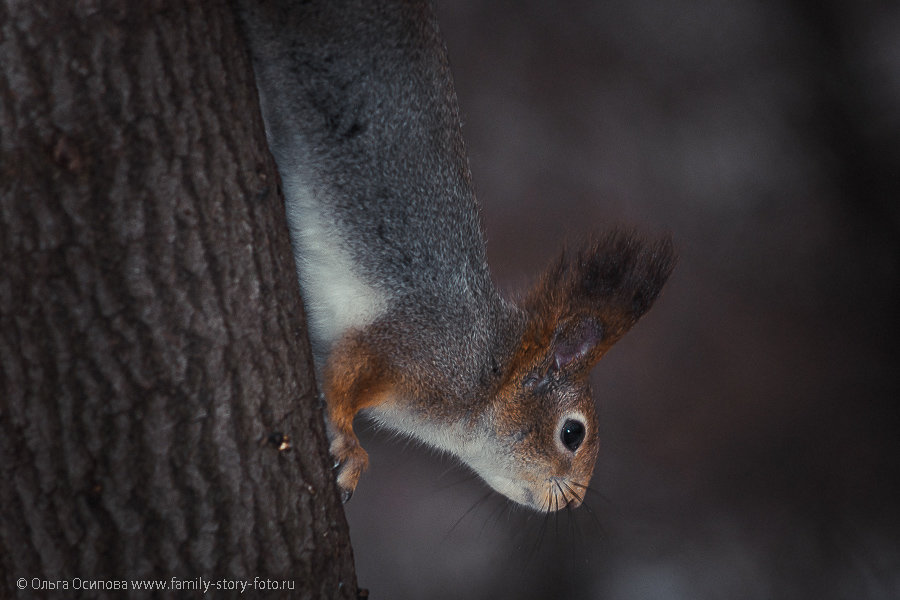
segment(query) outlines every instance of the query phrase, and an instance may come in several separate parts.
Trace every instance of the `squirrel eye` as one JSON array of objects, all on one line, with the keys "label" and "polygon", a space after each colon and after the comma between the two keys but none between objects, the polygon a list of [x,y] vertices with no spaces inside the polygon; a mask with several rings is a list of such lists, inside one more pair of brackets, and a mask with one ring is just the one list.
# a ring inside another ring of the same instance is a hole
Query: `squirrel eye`
[{"label": "squirrel eye", "polygon": [[569,419],[563,424],[560,435],[561,440],[568,449],[574,453],[579,448],[583,441],[585,436],[585,427],[580,421]]}]

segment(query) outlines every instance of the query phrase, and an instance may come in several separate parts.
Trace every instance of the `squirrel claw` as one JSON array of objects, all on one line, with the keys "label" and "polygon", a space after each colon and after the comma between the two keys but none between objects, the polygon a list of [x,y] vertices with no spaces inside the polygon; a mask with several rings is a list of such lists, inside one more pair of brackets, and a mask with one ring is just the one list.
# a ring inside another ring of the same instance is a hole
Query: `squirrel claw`
[{"label": "squirrel claw", "polygon": [[368,456],[365,450],[361,447],[356,439],[349,440],[344,437],[338,437],[333,440],[330,450],[335,462],[336,479],[343,503],[348,502],[352,496],[361,475],[368,465]]}]

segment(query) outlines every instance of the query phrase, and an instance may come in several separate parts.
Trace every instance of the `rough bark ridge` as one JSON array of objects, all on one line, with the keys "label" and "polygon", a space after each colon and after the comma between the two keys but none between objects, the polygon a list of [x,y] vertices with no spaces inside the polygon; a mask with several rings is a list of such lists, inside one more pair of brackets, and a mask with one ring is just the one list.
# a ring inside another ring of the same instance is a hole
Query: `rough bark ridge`
[{"label": "rough bark ridge", "polygon": [[293,597],[355,597],[356,585],[346,524],[333,482],[320,409],[316,402],[301,307],[275,168],[267,151],[248,59],[228,4],[160,0],[153,2],[8,2],[0,5],[0,474],[0,598],[16,592],[18,578],[71,579],[269,579],[294,583]]}]

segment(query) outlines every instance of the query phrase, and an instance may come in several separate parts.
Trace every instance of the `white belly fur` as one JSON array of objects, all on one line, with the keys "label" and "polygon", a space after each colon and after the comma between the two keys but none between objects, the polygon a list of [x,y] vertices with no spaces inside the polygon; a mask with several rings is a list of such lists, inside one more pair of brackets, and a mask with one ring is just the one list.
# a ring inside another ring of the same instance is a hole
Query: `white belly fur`
[{"label": "white belly fur", "polygon": [[364,282],[357,272],[347,252],[341,245],[341,233],[323,218],[322,209],[314,196],[315,192],[295,171],[293,175],[282,177],[296,265],[306,308],[311,340],[318,355],[328,348],[348,329],[364,327],[375,319],[385,310],[387,303],[382,293]]}]

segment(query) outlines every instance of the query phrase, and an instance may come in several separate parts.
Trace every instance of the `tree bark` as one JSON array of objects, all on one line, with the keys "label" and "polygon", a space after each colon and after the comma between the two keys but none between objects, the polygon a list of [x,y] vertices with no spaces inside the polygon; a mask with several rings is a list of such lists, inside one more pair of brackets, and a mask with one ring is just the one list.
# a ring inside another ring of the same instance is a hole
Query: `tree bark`
[{"label": "tree bark", "polygon": [[248,581],[251,590],[268,580],[294,597],[357,597],[348,530],[333,480],[276,170],[267,148],[249,61],[229,4],[181,0],[141,2],[4,1],[0,10],[0,383],[0,598],[47,583],[108,590],[110,581],[158,580],[170,587]]}]

